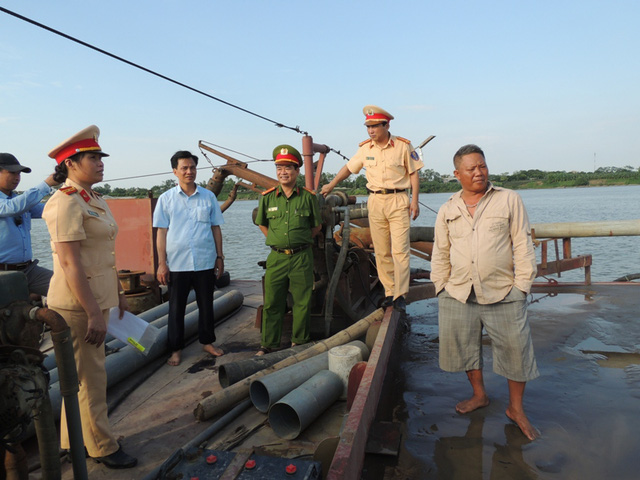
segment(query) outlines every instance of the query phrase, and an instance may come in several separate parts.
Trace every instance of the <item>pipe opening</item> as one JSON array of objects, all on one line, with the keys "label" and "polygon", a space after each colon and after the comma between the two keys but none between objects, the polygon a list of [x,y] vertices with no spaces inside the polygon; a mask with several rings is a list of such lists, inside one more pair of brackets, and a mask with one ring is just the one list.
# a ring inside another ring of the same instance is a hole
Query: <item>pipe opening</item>
[{"label": "pipe opening", "polygon": [[267,413],[271,404],[271,400],[268,388],[262,382],[258,381],[253,381],[250,386],[250,398],[254,405],[259,411],[263,413]]},{"label": "pipe opening", "polygon": [[301,420],[296,410],[288,404],[282,403],[275,403],[269,411],[269,421],[272,428],[279,437],[290,440],[295,439],[301,432]]}]

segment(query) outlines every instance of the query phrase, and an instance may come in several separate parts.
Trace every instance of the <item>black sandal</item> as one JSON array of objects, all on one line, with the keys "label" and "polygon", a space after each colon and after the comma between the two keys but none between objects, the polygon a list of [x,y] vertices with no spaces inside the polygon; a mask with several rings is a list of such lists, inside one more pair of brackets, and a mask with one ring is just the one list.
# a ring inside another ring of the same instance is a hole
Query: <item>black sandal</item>
[{"label": "black sandal", "polygon": [[266,354],[268,354],[272,352],[273,351],[269,348],[261,346],[257,353],[256,352],[255,356],[262,356]]}]

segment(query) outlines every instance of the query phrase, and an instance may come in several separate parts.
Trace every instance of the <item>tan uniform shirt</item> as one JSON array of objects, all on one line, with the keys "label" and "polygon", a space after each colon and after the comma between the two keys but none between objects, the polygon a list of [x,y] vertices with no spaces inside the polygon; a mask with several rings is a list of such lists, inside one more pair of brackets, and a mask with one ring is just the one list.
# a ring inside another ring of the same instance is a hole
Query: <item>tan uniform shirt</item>
[{"label": "tan uniform shirt", "polygon": [[461,197],[461,191],[456,193],[440,208],[435,225],[435,239],[431,262],[431,278],[438,293],[444,288],[453,297],[465,304],[473,286],[479,304],[490,304],[502,301],[514,286],[525,293],[529,292],[537,271],[536,257],[533,247],[528,216],[520,196],[515,192],[488,184],[489,188],[480,201],[473,217],[468,212]]},{"label": "tan uniform shirt", "polygon": [[367,188],[374,191],[382,188],[391,189],[407,189],[411,188],[409,175],[423,167],[424,163],[420,159],[409,141],[405,139],[391,135],[387,144],[382,148],[378,147],[372,140],[362,142],[359,149],[347,164],[349,171],[354,174],[359,172],[364,166],[366,170]]},{"label": "tan uniform shirt", "polygon": [[[69,310],[83,310],[83,308],[69,287],[55,248],[55,242],[64,242],[79,241],[81,264],[87,276],[91,290],[101,309],[107,309],[118,305],[118,280],[115,262],[115,240],[118,230],[116,223],[105,201],[101,198],[83,190],[81,186],[68,179],[64,185],[48,200],[42,215],[46,222],[51,238],[51,246],[53,255],[54,271],[48,293],[48,303],[51,307]],[[65,187],[73,187],[65,192]]]}]

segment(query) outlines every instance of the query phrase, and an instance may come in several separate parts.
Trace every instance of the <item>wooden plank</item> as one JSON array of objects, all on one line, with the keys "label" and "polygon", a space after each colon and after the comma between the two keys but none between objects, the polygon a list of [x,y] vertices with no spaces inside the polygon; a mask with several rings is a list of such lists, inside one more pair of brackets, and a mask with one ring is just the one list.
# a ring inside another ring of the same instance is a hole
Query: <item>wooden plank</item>
[{"label": "wooden plank", "polygon": [[341,435],[340,440],[326,478],[329,480],[358,479],[363,465],[368,434],[375,415],[397,326],[399,314],[391,308],[387,308],[375,343],[369,358],[368,363],[353,404]]}]

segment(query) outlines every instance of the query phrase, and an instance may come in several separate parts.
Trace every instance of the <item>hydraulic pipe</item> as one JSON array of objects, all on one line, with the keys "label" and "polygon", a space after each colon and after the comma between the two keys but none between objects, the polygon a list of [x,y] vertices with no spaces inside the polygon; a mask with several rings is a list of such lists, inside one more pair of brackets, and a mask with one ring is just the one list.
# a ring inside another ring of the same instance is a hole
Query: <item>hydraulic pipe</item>
[{"label": "hydraulic pipe", "polygon": [[[51,329],[51,337],[58,362],[59,381],[57,385],[58,402],[53,403],[51,396],[52,389],[49,394],[49,404],[46,408],[51,417],[51,421],[44,419],[41,424],[36,424],[36,430],[43,430],[50,427],[60,410],[61,396],[64,400],[64,404],[67,421],[67,427],[69,436],[71,460],[75,479],[88,479],[83,438],[81,425],[79,404],[77,396],[79,383],[74,356],[71,331],[61,315],[53,310],[46,308],[32,309],[29,314],[49,325]],[[50,469],[52,452],[47,451],[45,447],[45,454],[41,449],[41,465]],[[55,457],[58,458],[57,442],[56,438],[55,445]],[[40,443],[40,431],[38,437]]]},{"label": "hydraulic pipe", "polygon": [[331,277],[327,290],[324,307],[325,315],[325,336],[329,337],[333,311],[334,299],[336,290],[342,271],[348,250],[349,246],[350,230],[350,225],[349,221],[350,215],[350,209],[347,207],[335,207],[334,210],[340,212],[344,212],[344,217],[343,230],[342,234],[343,238],[341,247],[336,264],[333,271],[329,270]]},{"label": "hydraulic pipe", "polygon": [[531,224],[535,239],[548,238],[591,237],[624,236],[636,236],[640,235],[640,220],[620,220],[618,221],[571,222],[559,223],[549,223]]},{"label": "hydraulic pipe", "polygon": [[369,315],[329,338],[319,342],[300,353],[281,361],[274,365],[252,375],[239,382],[204,399],[194,408],[194,415],[199,422],[206,420],[232,406],[248,396],[251,382],[278,370],[324,352],[335,346],[344,344],[359,338],[364,335],[371,324],[382,319],[384,313],[382,309],[377,309]]},{"label": "hydraulic pipe", "polygon": [[340,397],[344,386],[338,375],[328,370],[322,370],[272,406],[269,412],[269,422],[273,430],[279,437],[291,440],[296,438],[305,428]]},{"label": "hydraulic pipe", "polygon": [[42,476],[42,480],[57,480],[61,478],[61,470],[58,444],[58,436],[51,404],[47,394],[38,407],[33,410],[35,430],[38,443],[38,447]]},{"label": "hydraulic pipe", "polygon": [[[258,379],[251,383],[250,388],[250,398],[256,408],[263,413],[267,413],[272,405],[320,371],[325,370],[329,368],[329,352],[324,352],[313,357],[270,374],[264,377]],[[362,358],[368,358],[369,351],[366,345],[360,341],[355,341],[347,343],[360,351]]]},{"label": "hydraulic pipe", "polygon": [[259,371],[269,367],[277,363],[282,360],[302,351],[310,347],[307,345],[297,345],[297,346],[267,354],[235,362],[224,364],[220,366],[218,371],[219,375],[219,381],[222,387],[226,388],[251,375]]}]

